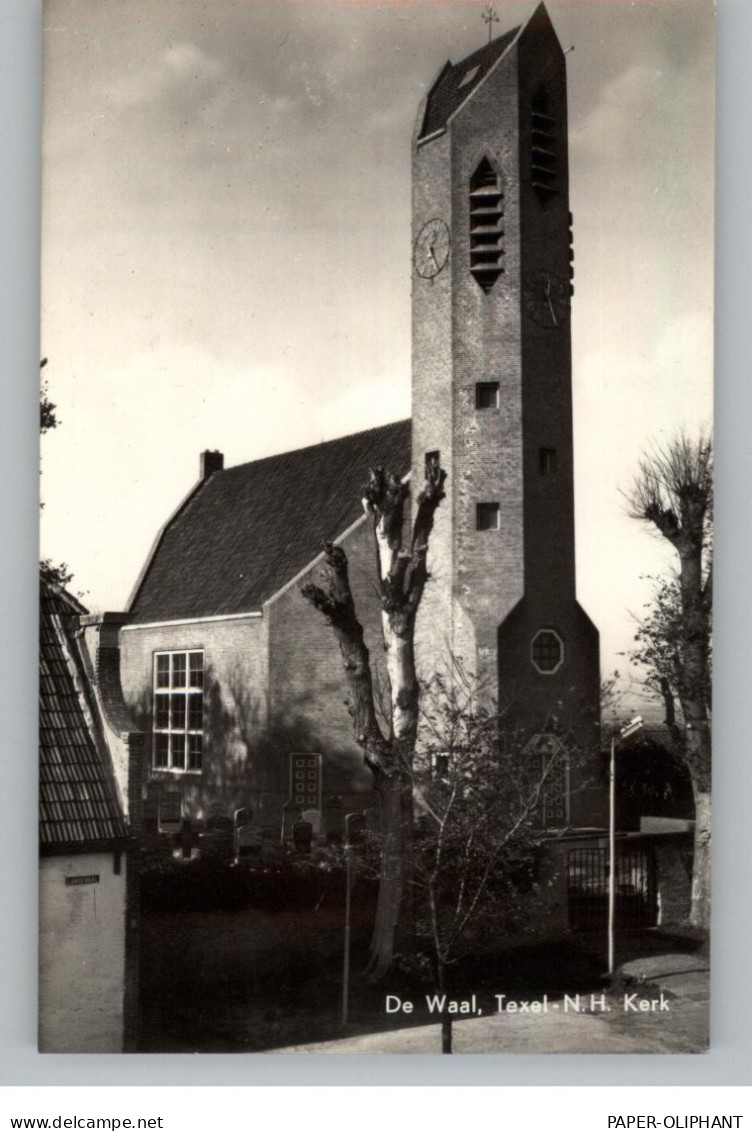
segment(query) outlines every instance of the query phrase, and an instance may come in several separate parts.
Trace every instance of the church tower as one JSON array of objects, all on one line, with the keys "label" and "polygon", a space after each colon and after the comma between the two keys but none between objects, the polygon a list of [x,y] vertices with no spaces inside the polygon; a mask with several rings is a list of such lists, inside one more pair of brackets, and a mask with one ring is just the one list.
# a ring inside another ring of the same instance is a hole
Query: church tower
[{"label": "church tower", "polygon": [[597,736],[599,682],[598,633],[576,601],[575,581],[571,344],[573,277],[572,218],[569,210],[566,63],[543,3],[525,24],[493,40],[459,63],[444,65],[419,110],[413,140],[413,483],[422,483],[426,461],[439,460],[448,473],[447,498],[439,510],[429,552],[430,581],[418,623],[418,660],[423,673],[445,665],[450,656],[461,659],[497,696],[502,710],[532,735],[546,732],[558,704],[565,703],[572,724],[585,740]]}]

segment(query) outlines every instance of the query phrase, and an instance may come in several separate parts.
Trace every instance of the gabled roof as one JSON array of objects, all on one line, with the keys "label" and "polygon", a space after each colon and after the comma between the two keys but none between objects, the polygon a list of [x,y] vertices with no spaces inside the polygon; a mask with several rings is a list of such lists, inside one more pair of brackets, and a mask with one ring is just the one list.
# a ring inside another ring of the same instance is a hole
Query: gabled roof
[{"label": "gabled roof", "polygon": [[92,707],[94,695],[88,695],[79,641],[75,634],[83,607],[61,588],[42,581],[40,588],[40,845],[43,850],[79,848],[124,839],[129,833],[116,792],[112,771],[93,731]]},{"label": "gabled roof", "polygon": [[419,141],[445,128],[450,118],[486,75],[511,44],[520,30],[518,26],[487,44],[456,64],[447,63],[435,83],[428,96]]},{"label": "gabled roof", "polygon": [[407,420],[213,473],[187,500],[161,534],[130,606],[133,624],[236,614],[260,610],[262,605],[307,566],[322,549],[322,542],[338,537],[362,515],[361,492],[370,467],[382,466],[400,475],[408,474],[411,458],[411,422]]}]

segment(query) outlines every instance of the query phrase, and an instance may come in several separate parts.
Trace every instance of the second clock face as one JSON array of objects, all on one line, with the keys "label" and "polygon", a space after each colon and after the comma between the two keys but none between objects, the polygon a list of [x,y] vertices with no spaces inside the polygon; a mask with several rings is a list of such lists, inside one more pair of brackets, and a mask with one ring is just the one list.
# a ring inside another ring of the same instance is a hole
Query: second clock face
[{"label": "second clock face", "polygon": [[540,270],[526,287],[524,296],[526,309],[533,319],[542,326],[552,328],[560,325],[566,321],[569,313],[569,300],[570,294],[568,284],[552,272],[545,270]]},{"label": "second clock face", "polygon": [[424,278],[432,278],[440,272],[448,260],[450,245],[450,239],[449,230],[445,222],[439,218],[430,219],[423,227],[416,238],[414,249],[414,263],[417,274]]}]

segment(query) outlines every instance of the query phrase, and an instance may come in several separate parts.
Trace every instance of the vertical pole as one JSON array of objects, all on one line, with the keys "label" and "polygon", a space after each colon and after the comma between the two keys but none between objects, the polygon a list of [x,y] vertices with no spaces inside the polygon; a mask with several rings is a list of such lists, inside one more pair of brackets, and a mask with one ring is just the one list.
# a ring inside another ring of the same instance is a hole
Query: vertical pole
[{"label": "vertical pole", "polygon": [[351,859],[352,851],[346,839],[345,847],[346,867],[346,888],[345,913],[343,974],[342,1009],[341,1020],[343,1025],[347,1024],[348,1019],[350,959],[351,913]]},{"label": "vertical pole", "polygon": [[615,800],[615,760],[616,738],[612,734],[610,750],[609,785],[609,850],[608,854],[609,864],[608,909],[608,973],[611,977],[614,972],[614,936],[615,914]]}]

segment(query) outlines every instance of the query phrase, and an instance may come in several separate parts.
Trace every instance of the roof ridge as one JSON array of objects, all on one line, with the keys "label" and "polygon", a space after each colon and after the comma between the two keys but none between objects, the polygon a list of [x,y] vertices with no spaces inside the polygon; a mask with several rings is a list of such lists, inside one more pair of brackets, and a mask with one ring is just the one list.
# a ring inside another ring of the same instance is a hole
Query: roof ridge
[{"label": "roof ridge", "polygon": [[[505,55],[527,24],[521,23],[486,43],[455,63],[448,62],[439,75],[427,95],[418,142],[425,141],[444,131],[454,114],[470,97]],[[468,74],[471,78],[466,82]]]},{"label": "roof ridge", "polygon": [[60,583],[54,582],[40,573],[40,584],[48,590],[50,596],[54,595],[61,599],[63,602],[71,607],[71,613],[75,615],[88,615],[89,610]]},{"label": "roof ridge", "polygon": [[353,440],[359,437],[366,437],[378,432],[412,424],[412,417],[407,417],[399,420],[325,440],[319,442],[281,451],[227,467],[220,471],[215,472],[207,482],[214,480],[231,472],[254,465],[258,465],[295,455],[299,453],[322,449],[349,440]]},{"label": "roof ridge", "polygon": [[402,475],[409,471],[411,459],[411,420],[405,419],[216,471],[164,530],[130,609],[135,623],[226,615],[255,611],[317,557],[323,540],[335,538],[350,528],[362,512],[362,486],[371,467],[385,466]]}]

